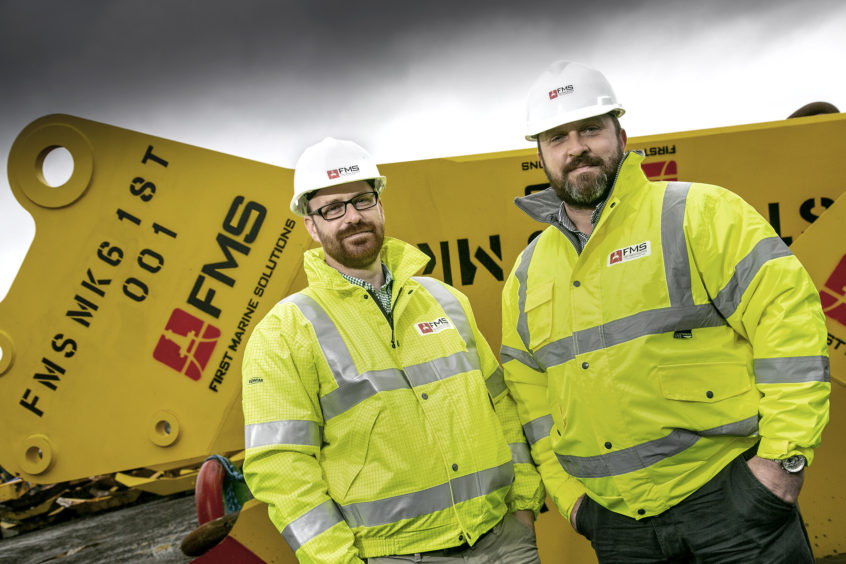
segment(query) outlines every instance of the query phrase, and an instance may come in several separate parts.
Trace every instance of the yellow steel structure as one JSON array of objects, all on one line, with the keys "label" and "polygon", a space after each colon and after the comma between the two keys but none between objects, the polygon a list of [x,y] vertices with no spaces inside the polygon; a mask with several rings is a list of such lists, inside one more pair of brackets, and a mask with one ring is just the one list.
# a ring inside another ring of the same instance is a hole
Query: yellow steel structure
[{"label": "yellow steel structure", "polygon": [[831,374],[830,421],[823,433],[822,442],[813,465],[807,471],[806,480],[799,502],[808,527],[808,533],[817,557],[835,554],[846,555],[846,487],[843,480],[843,468],[846,461],[846,370],[846,236],[846,194],[844,194],[812,225],[792,244],[791,249],[806,267],[820,292],[827,323]]},{"label": "yellow steel structure", "polygon": [[[38,119],[22,131],[11,149],[8,170],[13,193],[36,221],[36,238],[0,310],[0,466],[29,481],[47,483],[141,467],[172,468],[197,462],[211,453],[229,453],[243,449],[239,370],[243,346],[253,326],[276,301],[305,284],[300,255],[312,243],[287,206],[292,188],[292,171],[70,116],[54,115]],[[828,292],[832,371],[831,421],[800,500],[817,557],[845,552],[846,486],[839,478],[846,454],[846,422],[842,414],[846,393],[846,327],[835,322],[846,292],[835,273],[846,269],[843,201],[826,211],[846,188],[838,161],[846,146],[846,114],[835,114],[743,126],[630,138],[628,148],[644,150],[646,174],[652,179],[705,181],[733,189],[758,209],[793,247],[823,292]],[[381,165],[391,187],[384,193],[388,234],[417,245],[432,258],[425,273],[449,282],[469,296],[482,329],[496,351],[500,338],[500,292],[505,275],[538,226],[513,205],[512,200],[547,184],[534,149]],[[539,546],[543,562],[596,562],[592,551],[551,505],[538,521]],[[287,548],[267,520],[264,506],[254,502],[245,507],[230,535],[269,561],[291,562]],[[51,189],[41,173],[45,155],[55,147],[65,147],[74,159],[74,172],[64,185]]]},{"label": "yellow steel structure", "polygon": [[[0,435],[0,466],[32,482],[46,483],[140,467],[175,466],[205,458],[210,453],[243,450],[243,423],[240,404],[240,357],[250,330],[289,287],[310,238],[284,204],[290,196],[291,171],[68,116],[54,115],[34,121],[20,134],[11,148],[8,171],[14,196],[36,221],[36,237],[8,294],[0,306],[0,391],[3,431]],[[51,189],[41,173],[45,156],[55,147],[65,147],[74,159],[73,173],[65,184]]]}]

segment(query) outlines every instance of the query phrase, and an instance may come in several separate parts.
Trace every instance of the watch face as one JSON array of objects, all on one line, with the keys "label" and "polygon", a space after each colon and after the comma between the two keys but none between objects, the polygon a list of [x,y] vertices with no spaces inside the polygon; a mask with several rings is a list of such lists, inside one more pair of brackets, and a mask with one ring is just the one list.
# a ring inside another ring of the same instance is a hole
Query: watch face
[{"label": "watch face", "polygon": [[782,468],[786,471],[792,473],[796,473],[803,469],[805,465],[806,461],[805,457],[801,455],[795,455],[781,461]]}]

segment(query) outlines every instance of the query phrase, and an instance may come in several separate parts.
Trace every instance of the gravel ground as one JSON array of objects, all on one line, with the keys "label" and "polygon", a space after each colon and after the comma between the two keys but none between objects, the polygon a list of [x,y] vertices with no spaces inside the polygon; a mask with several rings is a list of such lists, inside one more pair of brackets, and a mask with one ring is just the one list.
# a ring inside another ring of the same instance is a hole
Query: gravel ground
[{"label": "gravel ground", "polygon": [[44,528],[0,540],[0,564],[88,564],[97,562],[120,563],[189,563],[192,559],[182,554],[179,547],[184,537],[198,525],[193,494],[178,497],[158,498],[148,502],[85,517],[80,517]]}]

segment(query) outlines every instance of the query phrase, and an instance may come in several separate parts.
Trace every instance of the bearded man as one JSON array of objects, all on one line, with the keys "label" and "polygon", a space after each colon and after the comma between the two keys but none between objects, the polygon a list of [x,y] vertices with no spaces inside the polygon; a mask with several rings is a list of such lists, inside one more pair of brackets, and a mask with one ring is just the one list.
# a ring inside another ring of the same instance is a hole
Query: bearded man
[{"label": "bearded man", "polygon": [[301,562],[336,564],[348,563],[437,562],[476,563],[500,562],[538,564],[533,523],[545,495],[496,357],[479,331],[466,296],[440,281],[413,275],[426,266],[429,257],[411,245],[384,236],[384,210],[379,197],[386,184],[371,157],[356,143],[328,138],[305,150],[296,165],[291,210],[302,217],[309,234],[322,246],[304,253],[308,287],[277,304],[253,331],[242,362],[246,453],[244,476],[254,496],[269,505],[269,516]]},{"label": "bearded man", "polygon": [[814,563],[797,501],[805,474],[828,418],[830,384],[825,321],[815,287],[806,271],[766,221],[736,194],[717,186],[685,182],[650,182],[641,169],[643,154],[624,152],[627,138],[618,121],[624,111],[607,79],[592,67],[561,60],[550,66],[529,90],[526,139],[535,141],[550,184],[549,189],[515,200],[523,211],[548,226],[521,254],[504,287],[501,361],[536,462],[551,497],[574,528],[591,541],[600,563],[765,562]]}]

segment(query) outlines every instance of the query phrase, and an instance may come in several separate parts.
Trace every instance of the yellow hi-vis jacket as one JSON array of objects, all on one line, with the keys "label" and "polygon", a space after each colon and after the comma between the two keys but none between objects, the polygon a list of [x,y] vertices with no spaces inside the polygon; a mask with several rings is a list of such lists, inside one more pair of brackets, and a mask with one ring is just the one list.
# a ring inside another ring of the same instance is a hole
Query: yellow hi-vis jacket
[{"label": "yellow hi-vis jacket", "polygon": [[504,287],[501,361],[534,457],[550,495],[568,520],[577,498],[583,493],[612,511],[635,518],[658,515],[701,487],[731,460],[760,440],[757,455],[775,460],[802,453],[810,463],[828,417],[829,377],[825,323],[816,289],[805,270],[763,218],[737,195],[712,185],[647,181],[641,169],[642,155],[629,152],[620,167],[615,185],[584,249],[578,254],[568,231],[556,221],[561,201],[551,188],[515,201],[519,207],[537,220],[551,224],[521,253]]},{"label": "yellow hi-vis jacket", "polygon": [[365,289],[350,283],[324,261],[323,249],[311,249],[304,255],[309,287],[277,304],[256,327],[245,350],[243,365],[243,402],[246,448],[244,475],[254,496],[269,505],[269,516],[301,562],[345,563],[382,555],[407,554],[473,543],[511,511],[526,509],[538,512],[545,495],[498,361],[478,329],[466,296],[438,280],[411,276],[425,266],[429,258],[414,247],[387,237],[380,256],[392,273],[393,327]]}]

